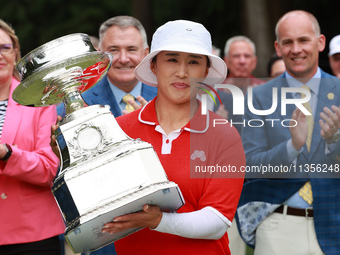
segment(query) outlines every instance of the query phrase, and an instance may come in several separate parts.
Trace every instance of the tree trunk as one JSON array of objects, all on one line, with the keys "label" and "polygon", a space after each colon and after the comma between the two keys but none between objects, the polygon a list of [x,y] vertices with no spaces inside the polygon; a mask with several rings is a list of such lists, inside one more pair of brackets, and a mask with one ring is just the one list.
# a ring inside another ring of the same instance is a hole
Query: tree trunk
[{"label": "tree trunk", "polygon": [[244,25],[243,30],[245,35],[249,37],[255,44],[256,48],[256,53],[258,61],[257,63],[257,67],[254,73],[254,76],[261,78],[267,77],[267,64],[274,49],[274,42],[273,37],[274,31],[271,29],[269,20],[267,0],[243,0],[243,11]]},{"label": "tree trunk", "polygon": [[147,34],[148,41],[149,47],[150,47],[152,35],[154,33],[152,23],[153,25],[153,21],[152,19],[153,15],[152,8],[152,1],[150,0],[133,0],[132,3],[132,16],[136,18],[141,22],[145,29]]}]

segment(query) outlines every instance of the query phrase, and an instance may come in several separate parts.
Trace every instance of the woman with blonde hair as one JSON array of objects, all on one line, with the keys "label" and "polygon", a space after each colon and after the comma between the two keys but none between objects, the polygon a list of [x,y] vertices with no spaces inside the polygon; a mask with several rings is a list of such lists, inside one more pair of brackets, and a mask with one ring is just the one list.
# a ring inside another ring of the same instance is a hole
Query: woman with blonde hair
[{"label": "woman with blonde hair", "polygon": [[20,47],[18,38],[12,28],[5,22],[0,19],[0,210],[1,214],[0,221],[0,254],[13,255],[60,255],[60,244],[58,236],[64,232],[65,226],[58,207],[51,191],[51,187],[58,168],[58,159],[49,147],[50,127],[56,120],[56,111],[55,106],[37,108],[23,106],[13,101],[12,96],[13,91],[19,84],[18,75],[15,69],[15,64],[20,58]]}]

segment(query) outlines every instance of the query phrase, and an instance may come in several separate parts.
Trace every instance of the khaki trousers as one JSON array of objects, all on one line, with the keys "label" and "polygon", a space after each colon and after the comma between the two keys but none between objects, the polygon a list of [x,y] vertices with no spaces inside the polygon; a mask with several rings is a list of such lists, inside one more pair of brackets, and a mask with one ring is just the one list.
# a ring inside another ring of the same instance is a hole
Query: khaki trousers
[{"label": "khaki trousers", "polygon": [[237,224],[235,218],[232,223],[232,226],[227,230],[229,241],[229,246],[231,253],[231,255],[245,255],[246,253],[246,245],[245,243],[240,236],[237,228]]},{"label": "khaki trousers", "polygon": [[314,221],[312,217],[297,216],[285,215],[286,210],[284,208],[284,213],[273,213],[259,225],[256,231],[256,241],[254,255],[285,255],[289,254],[300,255],[324,255],[318,243],[316,236],[314,225]]}]

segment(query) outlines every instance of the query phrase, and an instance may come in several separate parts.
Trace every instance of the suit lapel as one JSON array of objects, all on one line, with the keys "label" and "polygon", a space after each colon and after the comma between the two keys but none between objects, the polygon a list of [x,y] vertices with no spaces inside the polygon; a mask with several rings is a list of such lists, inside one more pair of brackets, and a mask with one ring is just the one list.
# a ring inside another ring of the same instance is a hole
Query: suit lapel
[{"label": "suit lapel", "polygon": [[109,84],[107,77],[106,76],[101,85],[99,87],[98,84],[95,86],[95,90],[93,92],[92,104],[98,104],[100,101],[100,104],[105,105],[109,105],[111,111],[115,117],[121,116],[122,112],[117,102],[116,101]]},{"label": "suit lapel", "polygon": [[[280,117],[281,121],[288,119],[291,119],[292,114],[296,107],[294,104],[288,104],[284,107],[286,107],[286,115],[283,115],[281,114],[282,110],[281,102],[282,94],[282,88],[289,88],[286,77],[282,79],[279,79],[277,88],[278,90],[278,102],[277,111]],[[286,96],[287,99],[293,99],[293,97],[292,93],[287,93]],[[285,123],[285,125],[288,125],[290,123]]]},{"label": "suit lapel", "polygon": [[113,94],[108,81],[106,78],[106,82],[104,84],[103,89],[101,93],[103,101],[107,104],[110,105],[110,109],[114,116],[115,117],[121,116],[122,114],[122,112]]},{"label": "suit lapel", "polygon": [[142,84],[141,95],[146,101],[150,101],[153,100],[157,93],[157,88],[147,85],[143,83]]},{"label": "suit lapel", "polygon": [[[334,82],[333,78],[321,78],[317,104],[316,116],[314,116],[314,124],[313,131],[311,148],[309,158],[312,158],[315,153],[318,149],[319,146],[323,146],[323,139],[320,134],[321,128],[319,123],[320,119],[321,119],[320,114],[323,110],[324,106],[329,108],[334,104],[339,101],[339,97],[338,93],[333,93],[336,91],[335,88],[336,84]],[[333,99],[328,95],[333,95],[334,97]]]}]

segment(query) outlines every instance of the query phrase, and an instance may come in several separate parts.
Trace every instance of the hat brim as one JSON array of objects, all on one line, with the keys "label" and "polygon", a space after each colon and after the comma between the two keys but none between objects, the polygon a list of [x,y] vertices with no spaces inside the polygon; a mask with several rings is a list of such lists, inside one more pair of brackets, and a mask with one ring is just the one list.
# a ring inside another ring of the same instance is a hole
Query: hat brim
[{"label": "hat brim", "polygon": [[209,83],[208,79],[214,79],[214,83],[216,84],[220,83],[224,81],[227,75],[227,67],[225,63],[222,59],[211,53],[207,52],[202,52],[202,48],[196,48],[192,47],[189,49],[177,50],[183,48],[183,45],[172,45],[171,47],[165,46],[154,51],[148,54],[140,63],[135,69],[135,75],[137,79],[146,84],[153,86],[157,86],[157,77],[153,73],[150,68],[151,61],[156,55],[162,51],[172,51],[190,53],[204,55],[208,56],[210,60],[210,66],[209,71],[207,76],[203,82]]},{"label": "hat brim", "polygon": [[332,56],[338,53],[340,53],[340,48],[336,48],[338,49],[335,49],[329,52],[328,56]]}]

